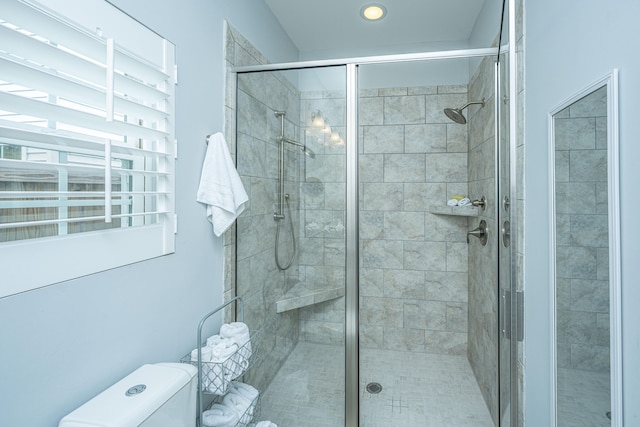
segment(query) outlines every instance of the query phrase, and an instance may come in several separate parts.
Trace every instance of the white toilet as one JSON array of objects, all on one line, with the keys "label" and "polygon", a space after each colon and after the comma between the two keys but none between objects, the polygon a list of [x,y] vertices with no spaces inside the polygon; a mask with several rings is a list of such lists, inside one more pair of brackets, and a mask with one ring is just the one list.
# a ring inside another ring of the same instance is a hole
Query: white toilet
[{"label": "white toilet", "polygon": [[177,363],[160,363],[156,364],[145,364],[127,376],[66,416],[59,422],[59,427],[194,427],[196,418],[197,382],[197,370],[193,365]]}]

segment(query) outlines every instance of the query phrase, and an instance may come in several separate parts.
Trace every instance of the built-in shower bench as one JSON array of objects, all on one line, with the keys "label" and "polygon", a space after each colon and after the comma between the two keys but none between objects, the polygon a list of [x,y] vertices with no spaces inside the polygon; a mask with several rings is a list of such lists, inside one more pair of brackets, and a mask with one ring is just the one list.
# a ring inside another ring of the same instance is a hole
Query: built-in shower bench
[{"label": "built-in shower bench", "polygon": [[295,285],[284,295],[276,302],[276,311],[279,313],[311,305],[338,298],[344,296],[344,286],[335,286],[328,284],[324,285],[310,284],[300,282]]}]

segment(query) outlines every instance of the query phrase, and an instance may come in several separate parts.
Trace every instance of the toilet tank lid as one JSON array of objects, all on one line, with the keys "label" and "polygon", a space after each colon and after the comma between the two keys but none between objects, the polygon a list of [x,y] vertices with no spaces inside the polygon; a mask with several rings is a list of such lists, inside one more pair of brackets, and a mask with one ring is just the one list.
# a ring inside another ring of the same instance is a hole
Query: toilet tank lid
[{"label": "toilet tank lid", "polygon": [[178,363],[160,363],[156,364],[145,364],[63,418],[59,423],[59,427],[127,427],[139,425],[187,384],[197,375],[197,370],[194,366]]}]

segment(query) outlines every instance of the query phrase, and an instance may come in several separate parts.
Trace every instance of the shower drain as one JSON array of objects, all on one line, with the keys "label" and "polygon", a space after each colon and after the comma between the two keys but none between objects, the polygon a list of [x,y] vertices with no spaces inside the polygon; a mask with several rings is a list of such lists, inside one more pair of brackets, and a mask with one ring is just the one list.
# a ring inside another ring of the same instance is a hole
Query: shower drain
[{"label": "shower drain", "polygon": [[366,391],[372,394],[376,394],[381,392],[382,388],[381,384],[380,384],[376,382],[371,382],[366,385]]}]

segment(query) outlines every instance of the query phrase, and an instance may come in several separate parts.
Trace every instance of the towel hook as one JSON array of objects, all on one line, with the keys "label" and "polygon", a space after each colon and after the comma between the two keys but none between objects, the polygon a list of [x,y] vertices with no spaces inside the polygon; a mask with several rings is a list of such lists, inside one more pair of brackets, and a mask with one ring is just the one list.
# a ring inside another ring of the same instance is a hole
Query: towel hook
[{"label": "towel hook", "polygon": [[210,138],[212,135],[210,134],[208,135],[206,135],[205,142],[207,145],[209,142]]}]

